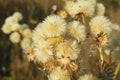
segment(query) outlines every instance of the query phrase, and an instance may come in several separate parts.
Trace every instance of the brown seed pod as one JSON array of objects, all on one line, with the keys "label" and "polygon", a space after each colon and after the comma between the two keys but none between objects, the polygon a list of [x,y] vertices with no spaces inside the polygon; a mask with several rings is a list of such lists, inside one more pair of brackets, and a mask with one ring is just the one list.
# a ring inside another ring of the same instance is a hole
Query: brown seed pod
[{"label": "brown seed pod", "polygon": [[115,63],[110,63],[110,64],[104,61],[102,65],[98,65],[98,71],[97,69],[98,74],[97,75],[100,79],[105,80],[113,80],[114,74],[114,69]]}]

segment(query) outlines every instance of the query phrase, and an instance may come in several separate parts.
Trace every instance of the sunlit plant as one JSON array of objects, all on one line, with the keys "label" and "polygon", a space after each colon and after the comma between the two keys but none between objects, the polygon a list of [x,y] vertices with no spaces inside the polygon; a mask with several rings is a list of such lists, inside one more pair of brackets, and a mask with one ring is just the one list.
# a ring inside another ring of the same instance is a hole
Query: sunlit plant
[{"label": "sunlit plant", "polygon": [[[113,30],[120,31],[120,27],[116,24],[113,24],[110,20],[110,19],[105,16],[105,8],[103,4],[99,2],[98,4],[96,0],[64,0],[65,5],[64,3],[63,9],[59,10],[56,8],[59,6],[54,5],[52,8],[51,14],[46,17],[43,21],[38,23],[38,25],[34,28],[33,32],[26,24],[20,24],[19,21],[22,20],[22,14],[18,12],[16,12],[11,16],[7,18],[6,19],[4,25],[3,23],[2,31],[6,34],[10,34],[10,39],[12,43],[20,43],[24,53],[26,54],[29,61],[33,61],[34,63],[39,64],[39,69],[45,71],[43,72],[47,73],[48,80],[71,80],[75,77],[73,77],[74,73],[80,74],[78,78],[77,76],[77,80],[115,80],[119,69],[119,64],[117,64],[118,66],[115,70],[113,63],[113,62],[111,53],[114,53],[115,46],[113,49],[114,44],[111,43],[114,42],[113,34]],[[95,67],[90,70],[85,68],[85,70],[89,70],[88,71],[82,72],[83,68],[80,67],[87,64],[83,64],[83,62],[87,62],[90,57],[92,58],[90,62],[93,60],[93,64],[90,64]],[[83,50],[84,46],[86,48]],[[106,56],[107,54],[107,58],[105,58]]]}]

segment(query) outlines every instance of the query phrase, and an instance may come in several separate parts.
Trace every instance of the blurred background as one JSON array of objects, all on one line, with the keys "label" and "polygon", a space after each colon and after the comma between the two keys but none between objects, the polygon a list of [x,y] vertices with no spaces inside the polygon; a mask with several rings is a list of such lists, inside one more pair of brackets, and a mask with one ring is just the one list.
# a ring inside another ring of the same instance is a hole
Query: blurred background
[{"label": "blurred background", "polygon": [[[4,34],[0,29],[0,79],[1,80],[47,80],[47,78],[45,74],[43,74],[43,72],[39,70],[33,62],[29,62],[23,53],[21,48],[19,45],[21,44],[12,44],[9,39],[9,35]],[[62,8],[62,5],[64,5],[64,2],[61,0],[0,0],[0,28],[1,28],[4,23],[5,19],[9,16],[10,16],[16,11],[20,12],[22,13],[24,18],[23,19],[20,23],[26,23],[30,26],[31,30],[32,28],[33,30],[36,25],[36,24],[43,20],[49,13],[50,15],[51,7],[51,6],[55,4],[55,5],[60,6],[57,8]],[[105,15],[110,18],[110,20],[114,23],[116,23],[120,25],[120,0],[98,0],[98,2],[102,2],[105,5],[106,9],[106,13]]]}]

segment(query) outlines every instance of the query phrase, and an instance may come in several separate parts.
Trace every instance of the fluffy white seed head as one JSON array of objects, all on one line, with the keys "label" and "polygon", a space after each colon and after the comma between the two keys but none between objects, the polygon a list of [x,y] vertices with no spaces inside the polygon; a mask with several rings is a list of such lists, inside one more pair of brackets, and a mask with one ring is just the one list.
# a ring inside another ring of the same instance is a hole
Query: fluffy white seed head
[{"label": "fluffy white seed head", "polygon": [[101,3],[97,3],[96,10],[96,15],[104,15],[105,13],[105,8],[103,4]]},{"label": "fluffy white seed head", "polygon": [[32,34],[32,39],[34,43],[37,43],[41,40],[45,40],[46,39],[46,35],[45,37],[42,27],[42,23],[39,23],[34,30]]},{"label": "fluffy white seed head", "polygon": [[48,80],[71,80],[70,77],[70,76],[67,70],[62,69],[59,67],[56,68],[52,71],[48,77]]},{"label": "fluffy white seed head", "polygon": [[50,43],[46,41],[39,41],[38,43],[34,44],[34,52],[35,58],[37,62],[45,63],[50,59],[53,54],[53,52],[52,47]]},{"label": "fluffy white seed head", "polygon": [[23,30],[25,30],[25,29],[30,27],[26,24],[21,24],[21,27],[19,31],[22,35]]},{"label": "fluffy white seed head", "polygon": [[23,18],[21,13],[19,12],[15,12],[13,15],[6,18],[5,23],[9,24],[18,23],[21,19],[22,21],[22,17]]},{"label": "fluffy white seed head", "polygon": [[27,24],[22,24],[21,27],[22,29],[29,28],[29,25]]},{"label": "fluffy white seed head", "polygon": [[79,42],[85,40],[86,36],[85,30],[85,26],[83,25],[78,21],[71,21],[73,22],[69,22],[67,26],[68,30],[68,34],[69,34]]},{"label": "fluffy white seed head", "polygon": [[64,41],[66,42],[61,42],[58,44],[57,44],[56,48],[55,52],[56,50],[56,57],[58,58],[62,58],[63,57],[68,58],[72,60],[76,60],[78,57],[80,51],[79,50],[78,45],[76,41]]},{"label": "fluffy white seed head", "polygon": [[23,38],[20,44],[22,49],[25,50],[29,48],[31,44],[31,39],[29,38]]},{"label": "fluffy white seed head", "polygon": [[18,32],[14,32],[10,35],[10,39],[12,43],[19,43],[21,39],[21,37],[19,33]]},{"label": "fluffy white seed head", "polygon": [[74,1],[65,1],[65,5],[64,9],[70,14],[72,14],[71,11],[72,8],[74,4]]},{"label": "fluffy white seed head", "polygon": [[109,21],[110,20],[103,16],[97,16],[92,19],[91,20],[89,24],[90,26],[91,33],[95,36],[96,36],[102,32],[105,33],[110,34],[112,30],[111,26],[111,22]]},{"label": "fluffy white seed head", "polygon": [[33,45],[31,44],[30,46],[25,49],[23,49],[24,53],[25,53],[27,58],[28,58],[29,61],[34,61],[35,60],[34,55],[33,49]]},{"label": "fluffy white seed head", "polygon": [[76,0],[79,1],[86,1],[90,2],[93,6],[96,6],[97,0]]},{"label": "fluffy white seed head", "polygon": [[23,19],[23,17],[21,13],[20,12],[16,12],[13,14],[13,18],[14,17],[19,21]]},{"label": "fluffy white seed head", "polygon": [[11,32],[11,25],[9,24],[4,24],[2,27],[2,31],[6,34],[12,33]]},{"label": "fluffy white seed head", "polygon": [[17,18],[16,18],[12,16],[8,17],[7,17],[5,21],[5,24],[9,24],[18,23],[18,22]]},{"label": "fluffy white seed head", "polygon": [[70,59],[65,57],[66,58],[62,58],[58,59],[58,63],[59,62],[64,65],[68,65],[70,63]]},{"label": "fluffy white seed head", "polygon": [[39,22],[36,27],[37,28],[41,28],[42,26],[42,22]]},{"label": "fluffy white seed head", "polygon": [[93,6],[97,6],[96,5],[97,0],[86,0],[89,1]]},{"label": "fluffy white seed head", "polygon": [[87,16],[93,16],[95,11],[94,5],[93,5],[88,1],[87,1],[81,0],[83,1],[79,1],[74,4],[71,10],[71,15],[73,18],[76,14],[81,13],[85,14]]},{"label": "fluffy white seed head", "polygon": [[11,30],[14,31],[19,31],[21,27],[21,25],[17,23],[15,23],[11,25]]},{"label": "fluffy white seed head", "polygon": [[82,76],[79,76],[81,77],[77,80],[99,80],[91,74],[86,74]]},{"label": "fluffy white seed head", "polygon": [[52,10],[55,10],[53,11],[57,10],[57,5],[53,5],[52,8]]},{"label": "fluffy white seed head", "polygon": [[54,37],[63,35],[66,31],[66,23],[64,19],[56,15],[51,15],[49,16],[44,20],[42,26],[43,24],[42,28],[43,26],[42,30],[43,28],[44,34],[48,37]]},{"label": "fluffy white seed head", "polygon": [[30,38],[32,36],[32,32],[30,28],[27,28],[23,30],[22,33],[23,37]]}]

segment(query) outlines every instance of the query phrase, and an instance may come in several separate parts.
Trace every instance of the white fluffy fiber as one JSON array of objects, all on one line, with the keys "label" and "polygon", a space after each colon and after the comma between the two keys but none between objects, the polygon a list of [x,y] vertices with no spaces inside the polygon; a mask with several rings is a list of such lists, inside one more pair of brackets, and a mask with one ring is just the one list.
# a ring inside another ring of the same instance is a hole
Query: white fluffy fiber
[{"label": "white fluffy fiber", "polygon": [[21,13],[19,12],[15,12],[13,15],[6,18],[5,23],[9,24],[18,23],[21,19],[22,21],[22,17],[23,17]]},{"label": "white fluffy fiber", "polygon": [[46,41],[39,41],[38,43],[34,44],[34,48],[33,51],[34,49],[35,60],[38,62],[45,63],[50,59],[53,54],[53,52],[52,47],[50,43]]},{"label": "white fluffy fiber", "polygon": [[6,18],[5,23],[6,24],[11,24],[18,23],[18,19],[16,17],[10,16]]},{"label": "white fluffy fiber", "polygon": [[22,49],[25,50],[31,46],[31,39],[29,38],[23,38],[20,44]]},{"label": "white fluffy fiber", "polygon": [[62,18],[57,15],[49,15],[51,16],[46,16],[48,17],[44,20],[42,26],[43,24],[42,28],[43,26],[42,30],[43,30],[45,35],[48,37],[55,37],[60,36],[64,34],[65,34],[66,30],[66,21]]},{"label": "white fluffy fiber", "polygon": [[16,12],[13,14],[13,18],[14,17],[19,21],[23,19],[22,13],[18,12]]},{"label": "white fluffy fiber", "polygon": [[75,3],[74,1],[67,1],[66,0],[64,9],[70,14],[72,14],[72,8]]},{"label": "white fluffy fiber", "polygon": [[80,76],[78,80],[99,80],[91,74],[86,74],[82,76]]},{"label": "white fluffy fiber", "polygon": [[2,31],[6,34],[7,34],[11,33],[12,29],[11,31],[11,24],[4,24],[2,27]]},{"label": "white fluffy fiber", "polygon": [[74,60],[76,60],[77,59],[79,54],[79,50],[78,45],[76,41],[64,41],[66,42],[62,42],[58,44],[57,45],[55,49],[56,53],[56,57],[58,58],[62,58],[63,57],[68,58],[69,56],[69,59]]},{"label": "white fluffy fiber", "polygon": [[83,25],[78,21],[71,21],[73,22],[69,22],[67,26],[68,30],[68,34],[77,40],[78,42],[83,41],[84,41],[86,37],[85,26]]},{"label": "white fluffy fiber", "polygon": [[97,3],[96,10],[96,15],[104,15],[105,13],[105,6],[101,3]]},{"label": "white fluffy fiber", "polygon": [[13,32],[13,34],[12,32],[10,36],[9,36],[12,43],[19,43],[21,39],[21,37],[19,33],[17,32]]},{"label": "white fluffy fiber", "polygon": [[25,28],[27,29],[23,29],[22,32],[22,36],[27,38],[31,38],[32,34],[32,32],[30,28]]},{"label": "white fluffy fiber", "polygon": [[72,7],[70,13],[71,16],[74,17],[75,17],[75,15],[79,13],[83,13],[87,16],[91,16],[90,17],[94,15],[95,10],[95,6],[92,4],[91,3],[91,2],[83,0],[76,2]]},{"label": "white fluffy fiber", "polygon": [[105,33],[110,34],[112,30],[112,26],[111,28],[112,25],[109,19],[104,16],[97,16],[92,19],[91,20],[89,24],[90,26],[91,33],[95,36],[96,36],[102,32]]},{"label": "white fluffy fiber", "polygon": [[20,12],[16,12],[11,16],[7,17],[3,26],[2,27],[2,31],[6,34],[8,34],[12,32],[13,31],[14,32],[15,31],[19,31],[21,27],[21,24],[20,26],[19,22],[22,18],[22,14]]},{"label": "white fluffy fiber", "polygon": [[48,80],[71,80],[70,77],[70,76],[67,70],[61,69],[60,67],[56,67],[50,74],[49,76],[48,74]]},{"label": "white fluffy fiber", "polygon": [[45,40],[47,38],[44,34],[44,32],[42,28],[42,23],[39,23],[33,31],[32,36],[33,43],[38,43],[40,39],[41,40]]},{"label": "white fluffy fiber", "polygon": [[10,26],[12,31],[19,31],[21,27],[22,26],[18,23],[15,23]]}]

